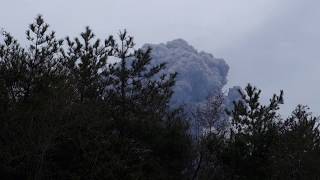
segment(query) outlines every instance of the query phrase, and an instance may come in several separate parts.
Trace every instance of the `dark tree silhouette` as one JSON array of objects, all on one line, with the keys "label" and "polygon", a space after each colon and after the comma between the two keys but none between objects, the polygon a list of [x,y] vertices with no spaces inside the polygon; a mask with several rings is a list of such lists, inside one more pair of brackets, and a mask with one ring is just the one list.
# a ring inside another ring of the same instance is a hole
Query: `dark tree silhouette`
[{"label": "dark tree silhouette", "polygon": [[[126,31],[119,34],[119,43],[111,36],[103,41],[97,39],[88,27],[82,34],[80,38],[71,39],[67,37],[65,46],[62,40],[56,39],[54,32],[48,32],[48,26],[39,15],[26,33],[30,46],[26,49],[21,47],[15,39],[8,33],[4,33],[4,41],[0,45],[0,98],[1,112],[0,171],[5,179],[136,179],[183,179],[187,175],[185,171],[188,166],[191,142],[188,133],[188,125],[179,109],[170,109],[168,104],[171,96],[176,74],[161,74],[161,70],[165,68],[165,64],[151,65],[150,49],[145,51],[134,49],[133,38],[127,35]],[[106,62],[110,56],[119,58],[120,62],[112,63]]]},{"label": "dark tree silhouette", "polygon": [[194,114],[194,118],[199,124],[200,129],[197,137],[191,137],[187,114],[192,114],[181,108],[174,108],[169,105],[177,73],[165,74],[161,71],[166,68],[166,64],[152,64],[151,49],[135,49],[134,39],[125,31],[120,32],[117,37],[110,36],[103,40],[97,39],[89,27],[78,37],[72,39],[68,37],[64,40],[58,39],[45,22],[39,15],[25,33],[29,44],[24,49],[8,32],[2,31],[3,40],[0,44],[0,179],[85,179],[172,180],[189,179],[196,180],[223,179],[227,180],[258,179],[320,179],[320,135],[318,118],[311,114],[307,106],[298,105],[289,118],[283,119],[278,112],[283,100],[283,91],[278,95],[274,95],[266,105],[260,103],[261,91],[249,84],[241,94],[243,99],[235,103],[231,112],[224,113],[224,95],[220,94],[208,99],[207,103]]}]

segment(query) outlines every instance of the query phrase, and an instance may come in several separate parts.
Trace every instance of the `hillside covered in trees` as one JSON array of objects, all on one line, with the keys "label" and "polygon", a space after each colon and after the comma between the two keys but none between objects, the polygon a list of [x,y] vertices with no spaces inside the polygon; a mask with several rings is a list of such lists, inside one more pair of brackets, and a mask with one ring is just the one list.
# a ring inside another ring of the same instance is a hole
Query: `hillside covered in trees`
[{"label": "hillside covered in trees", "polygon": [[[152,48],[146,47],[136,50],[134,40],[125,30],[115,36],[110,36],[105,39],[97,39],[89,27],[76,38],[59,39],[39,15],[26,32],[26,37],[29,43],[27,47],[20,45],[16,39],[7,32],[3,32],[0,46],[0,179],[85,179],[132,180],[212,180],[303,179],[320,179],[320,135],[318,118],[312,115],[307,106],[298,105],[289,117],[283,117],[277,112],[284,102],[283,92],[273,95],[268,104],[260,104],[261,91],[249,83],[243,90],[239,90],[240,100],[228,103],[234,107],[226,111],[225,104],[226,95],[219,93],[207,98],[204,104],[192,112],[182,107],[169,105],[175,89],[177,73],[169,70],[171,65],[161,62],[152,62]],[[197,134],[191,133],[190,117],[197,123]],[[119,60],[113,63],[108,61],[111,57]],[[229,122],[220,127],[221,120]]]}]

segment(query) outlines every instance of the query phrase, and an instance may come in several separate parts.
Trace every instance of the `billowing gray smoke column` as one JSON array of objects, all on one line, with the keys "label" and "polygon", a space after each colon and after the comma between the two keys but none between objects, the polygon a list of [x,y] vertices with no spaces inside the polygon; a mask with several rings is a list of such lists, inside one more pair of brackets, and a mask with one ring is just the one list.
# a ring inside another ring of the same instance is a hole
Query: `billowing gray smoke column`
[{"label": "billowing gray smoke column", "polygon": [[143,46],[143,48],[150,47],[152,48],[153,63],[158,63],[167,62],[167,72],[178,72],[176,84],[174,90],[175,92],[171,103],[174,105],[180,105],[197,104],[202,102],[210,95],[220,92],[225,84],[227,83],[227,76],[229,67],[223,59],[216,58],[211,54],[204,52],[199,52],[185,41],[186,40],[179,39],[156,45],[154,44],[147,44]]},{"label": "billowing gray smoke column", "polygon": [[233,102],[237,102],[241,100],[242,100],[242,98],[239,92],[240,89],[241,93],[244,93],[243,89],[239,86],[235,86],[231,88],[229,88],[228,93],[225,98],[225,103],[224,101],[225,106],[229,109],[227,110],[232,110],[233,108]]},{"label": "billowing gray smoke column", "polygon": [[[227,94],[223,93],[223,87],[226,85],[229,68],[228,64],[223,60],[225,59],[216,58],[211,54],[204,52],[199,52],[185,41],[186,40],[178,39],[166,43],[156,44],[147,44],[143,46],[143,48],[152,47],[152,62],[156,64],[167,62],[167,68],[165,73],[177,72],[178,74],[176,85],[174,88],[174,92],[171,103],[172,106],[178,106],[183,105],[185,111],[189,116],[191,127],[191,132],[196,138],[206,127],[200,127],[198,121],[193,114],[206,107],[208,97],[213,96],[224,95],[222,107],[224,109],[232,110],[233,106],[233,101],[237,101],[241,99],[239,92],[240,87],[234,87],[229,89]],[[215,125],[215,128],[227,128],[230,124],[228,115],[222,110],[220,117]]]}]

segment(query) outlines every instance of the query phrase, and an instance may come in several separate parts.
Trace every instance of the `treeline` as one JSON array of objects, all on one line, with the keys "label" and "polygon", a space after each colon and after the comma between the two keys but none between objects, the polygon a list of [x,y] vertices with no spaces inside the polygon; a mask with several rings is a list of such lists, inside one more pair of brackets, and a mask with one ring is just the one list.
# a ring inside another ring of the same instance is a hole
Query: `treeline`
[{"label": "treeline", "polygon": [[[124,31],[119,33],[117,37],[111,36],[104,40],[97,39],[89,27],[77,38],[58,39],[39,15],[25,33],[29,43],[28,47],[22,47],[8,32],[3,32],[3,40],[0,44],[0,179],[90,179],[141,180],[145,179],[158,180],[181,180],[240,179],[320,179],[320,142],[318,119],[311,114],[306,106],[299,105],[286,120],[278,114],[279,107],[283,102],[283,93],[273,96],[267,105],[260,104],[259,100],[261,91],[250,85],[246,87],[244,92],[240,91],[243,99],[235,103],[233,110],[227,112],[228,116],[222,116],[224,111],[222,95],[209,98],[206,105],[193,114],[192,119],[198,123],[200,131],[195,135],[190,133],[190,118],[182,108],[172,108],[169,104],[177,74],[165,74],[161,71],[166,68],[165,64],[153,65],[151,57],[151,49],[135,49],[133,38]],[[230,123],[226,126],[220,126],[221,118]],[[117,59],[109,63],[110,58]]]}]

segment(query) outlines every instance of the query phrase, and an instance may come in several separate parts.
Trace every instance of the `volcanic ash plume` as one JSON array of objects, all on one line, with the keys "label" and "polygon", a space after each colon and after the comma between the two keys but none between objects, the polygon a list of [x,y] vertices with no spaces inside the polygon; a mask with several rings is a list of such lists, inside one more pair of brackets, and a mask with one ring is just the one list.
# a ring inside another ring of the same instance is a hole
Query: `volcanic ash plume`
[{"label": "volcanic ash plume", "polygon": [[199,52],[185,41],[186,40],[178,39],[166,43],[156,44],[147,44],[142,47],[144,48],[151,47],[152,51],[153,63],[160,63],[167,62],[167,73],[172,72],[178,72],[176,84],[174,90],[175,92],[171,103],[174,105],[186,105],[202,103],[209,95],[213,95],[217,93],[221,93],[223,87],[227,82],[227,76],[229,67],[223,59],[216,58],[211,54],[204,52]]}]

